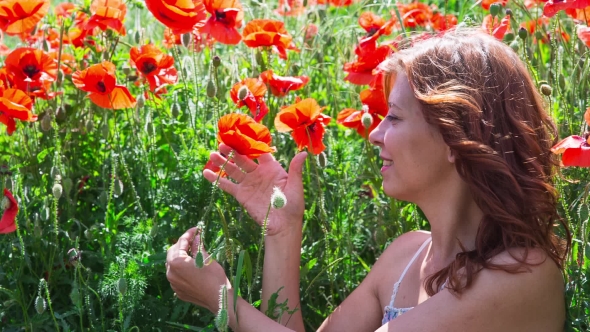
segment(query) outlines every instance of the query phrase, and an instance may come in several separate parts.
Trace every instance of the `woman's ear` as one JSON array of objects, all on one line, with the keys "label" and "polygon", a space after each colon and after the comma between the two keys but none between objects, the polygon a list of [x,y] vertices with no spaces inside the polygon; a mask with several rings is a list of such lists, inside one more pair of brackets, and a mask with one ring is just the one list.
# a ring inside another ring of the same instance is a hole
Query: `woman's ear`
[{"label": "woman's ear", "polygon": [[451,148],[447,146],[447,151],[448,161],[451,163],[455,163],[455,153]]}]

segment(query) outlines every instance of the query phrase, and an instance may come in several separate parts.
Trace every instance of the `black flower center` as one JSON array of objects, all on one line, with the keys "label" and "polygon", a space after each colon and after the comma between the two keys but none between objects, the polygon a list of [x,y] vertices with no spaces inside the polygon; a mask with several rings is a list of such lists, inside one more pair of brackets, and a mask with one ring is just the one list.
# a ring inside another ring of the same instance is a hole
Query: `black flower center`
[{"label": "black flower center", "polygon": [[30,78],[33,78],[36,74],[40,72],[40,69],[36,67],[38,66],[32,65],[27,65],[23,68],[23,72]]},{"label": "black flower center", "polygon": [[104,93],[106,91],[106,87],[104,83],[105,82],[99,81],[96,85],[97,89],[101,92]]},{"label": "black flower center", "polygon": [[148,74],[157,69],[157,65],[151,62],[148,62],[144,63],[141,70],[143,74]]}]

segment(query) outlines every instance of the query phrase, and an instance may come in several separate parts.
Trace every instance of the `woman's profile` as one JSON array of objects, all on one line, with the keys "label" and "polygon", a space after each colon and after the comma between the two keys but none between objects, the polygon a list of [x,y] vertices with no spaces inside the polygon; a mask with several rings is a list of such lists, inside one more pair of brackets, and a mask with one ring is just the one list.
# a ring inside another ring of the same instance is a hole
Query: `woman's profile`
[{"label": "woman's profile", "polygon": [[[557,214],[557,193],[551,182],[558,162],[549,150],[557,139],[556,127],[543,107],[543,100],[523,63],[510,47],[479,30],[457,29],[446,33],[418,40],[410,47],[396,52],[379,66],[390,111],[368,138],[379,149],[382,162],[383,190],[389,197],[414,203],[422,210],[430,225],[431,232],[418,231],[406,233],[395,239],[378,260],[364,280],[324,322],[317,331],[563,331],[565,319],[564,283],[561,270],[570,244],[569,229]],[[255,162],[239,155],[233,155],[234,164],[226,163],[225,171],[232,180],[220,179],[219,186],[238,200],[260,225],[263,221],[274,186],[283,189],[289,202],[284,208],[271,210],[265,244],[261,311],[238,297],[239,324],[233,309],[233,289],[228,290],[230,328],[236,331],[305,331],[300,309],[291,316],[286,315],[277,323],[264,315],[270,295],[282,287],[278,301],[288,300],[289,308],[299,308],[299,273],[304,205],[301,171],[307,154],[303,152],[293,157],[288,174],[270,154],[264,154]],[[217,312],[219,286],[231,287],[221,266],[214,262],[198,270],[187,253],[196,230],[191,228],[168,251],[167,276],[178,297]],[[232,149],[222,144],[219,152],[211,153],[211,159],[218,167],[224,164]],[[203,175],[213,183],[218,177],[207,169]]]}]

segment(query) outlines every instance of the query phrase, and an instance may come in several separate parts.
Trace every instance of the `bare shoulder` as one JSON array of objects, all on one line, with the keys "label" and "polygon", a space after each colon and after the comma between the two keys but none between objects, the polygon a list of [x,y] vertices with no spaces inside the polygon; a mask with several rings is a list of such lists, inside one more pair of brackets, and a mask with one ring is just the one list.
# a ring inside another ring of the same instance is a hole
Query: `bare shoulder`
[{"label": "bare shoulder", "polygon": [[452,294],[447,288],[392,322],[389,331],[516,331],[563,331],[565,319],[564,283],[561,272],[555,262],[539,249],[529,249],[525,259],[525,250],[520,248],[501,253],[491,259],[491,263],[506,265],[518,264],[518,260],[524,260],[526,266],[517,273],[510,273],[502,270],[484,269],[475,275],[471,286],[459,295]]},{"label": "bare shoulder", "polygon": [[402,259],[402,261],[404,257],[410,258],[424,242],[431,236],[430,232],[424,231],[412,231],[403,234],[398,237],[387,247],[379,258],[377,262],[378,264],[380,260],[389,260],[387,261]]}]

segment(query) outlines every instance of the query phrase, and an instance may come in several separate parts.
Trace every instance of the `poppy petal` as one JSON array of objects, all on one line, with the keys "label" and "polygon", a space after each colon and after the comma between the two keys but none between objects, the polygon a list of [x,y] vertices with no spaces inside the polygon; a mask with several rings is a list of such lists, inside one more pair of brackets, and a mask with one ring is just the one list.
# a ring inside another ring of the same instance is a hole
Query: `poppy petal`
[{"label": "poppy petal", "polygon": [[4,211],[0,220],[0,234],[5,234],[13,232],[16,230],[16,226],[15,219],[19,209],[16,201],[13,196],[9,190],[5,188],[4,191],[4,195],[9,201],[9,207]]}]

